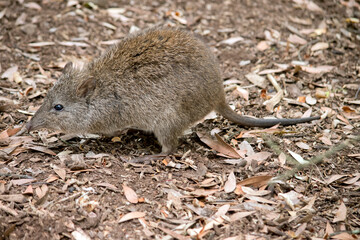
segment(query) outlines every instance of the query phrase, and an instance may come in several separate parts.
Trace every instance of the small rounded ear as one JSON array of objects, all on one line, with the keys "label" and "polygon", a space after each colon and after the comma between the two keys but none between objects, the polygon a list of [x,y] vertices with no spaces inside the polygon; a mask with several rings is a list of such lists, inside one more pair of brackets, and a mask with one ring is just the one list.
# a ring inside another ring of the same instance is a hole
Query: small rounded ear
[{"label": "small rounded ear", "polygon": [[63,69],[62,73],[65,74],[69,72],[73,67],[73,63],[72,62],[68,62]]},{"label": "small rounded ear", "polygon": [[77,88],[76,93],[79,97],[86,97],[91,95],[95,89],[96,87],[96,80],[92,78],[90,78],[88,79],[83,81],[79,84]]}]

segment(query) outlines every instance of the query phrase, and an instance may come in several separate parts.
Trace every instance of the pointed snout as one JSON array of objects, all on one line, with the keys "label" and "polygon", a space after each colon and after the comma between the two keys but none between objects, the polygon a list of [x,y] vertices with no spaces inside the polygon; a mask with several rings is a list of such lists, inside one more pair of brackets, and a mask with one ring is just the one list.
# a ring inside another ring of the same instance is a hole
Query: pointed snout
[{"label": "pointed snout", "polygon": [[32,130],[33,126],[32,125],[32,121],[29,121],[26,125],[25,127],[28,132],[30,132]]}]

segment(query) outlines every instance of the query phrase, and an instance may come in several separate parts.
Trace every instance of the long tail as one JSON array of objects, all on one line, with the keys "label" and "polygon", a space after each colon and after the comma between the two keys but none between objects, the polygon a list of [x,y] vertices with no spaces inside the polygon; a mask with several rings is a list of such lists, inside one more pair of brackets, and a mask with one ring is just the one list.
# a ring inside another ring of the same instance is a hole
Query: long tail
[{"label": "long tail", "polygon": [[254,127],[270,127],[279,124],[286,126],[287,125],[294,125],[299,123],[303,123],[319,119],[321,118],[319,116],[313,117],[302,118],[290,119],[261,119],[249,117],[242,116],[233,111],[227,104],[224,104],[216,110],[218,113],[222,115],[226,118],[235,123],[243,126]]}]

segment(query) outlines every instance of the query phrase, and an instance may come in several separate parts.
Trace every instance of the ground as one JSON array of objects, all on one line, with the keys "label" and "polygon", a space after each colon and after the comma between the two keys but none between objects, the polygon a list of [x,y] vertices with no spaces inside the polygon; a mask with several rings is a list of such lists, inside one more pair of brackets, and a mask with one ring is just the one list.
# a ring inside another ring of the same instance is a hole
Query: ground
[{"label": "ground", "polygon": [[[39,1],[13,0],[0,0],[0,239],[270,239],[359,239],[360,217],[359,118],[360,105],[359,29],[360,1],[345,0],[313,1],[305,0],[169,1],[45,0]],[[86,139],[45,130],[28,133],[20,130],[41,104],[47,92],[59,76],[66,62],[86,62],[99,55],[111,44],[132,32],[149,27],[157,24],[175,26],[191,31],[204,40],[217,57],[221,67],[228,102],[240,114],[262,117],[270,116],[292,118],[304,116],[321,116],[320,120],[288,127],[278,126],[272,129],[248,128],[238,126],[219,116],[210,117],[187,131],[174,154],[165,158],[145,162],[135,162],[136,157],[160,152],[160,146],[152,134],[134,130],[126,131],[114,138],[94,136]],[[273,78],[278,85],[270,83]]]}]

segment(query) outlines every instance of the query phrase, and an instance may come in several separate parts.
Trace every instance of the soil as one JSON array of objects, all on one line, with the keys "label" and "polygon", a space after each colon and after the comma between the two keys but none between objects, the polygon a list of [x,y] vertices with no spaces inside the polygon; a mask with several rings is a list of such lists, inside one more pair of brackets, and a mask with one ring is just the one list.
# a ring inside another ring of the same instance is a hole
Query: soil
[{"label": "soil", "polygon": [[[360,1],[245,0],[227,1],[147,1],[68,0],[16,1],[0,0],[0,239],[291,239],[358,239],[360,226],[359,195],[360,184],[359,121],[360,104],[359,29]],[[256,128],[245,129],[218,116],[207,119],[190,129],[181,139],[177,151],[171,156],[142,163],[133,160],[140,156],[158,153],[161,149],[155,137],[150,133],[134,130],[126,130],[114,138],[99,136],[71,136],[45,130],[32,133],[18,132],[40,105],[47,91],[61,74],[62,68],[69,60],[79,64],[99,55],[115,40],[121,39],[130,32],[155,25],[165,24],[186,29],[195,33],[205,41],[217,56],[221,67],[228,100],[238,113],[259,117],[273,116],[290,118],[301,117],[308,109],[312,109],[312,116],[321,115],[321,120],[289,127],[278,127],[273,131],[267,129],[267,135],[250,132]],[[263,103],[278,91],[261,71],[266,69],[277,70],[269,73],[276,78],[286,95],[271,112]],[[248,73],[256,73],[265,79],[267,86],[260,88],[248,79]],[[213,138],[210,143],[199,137],[199,133],[209,134],[214,131],[227,143],[220,143]],[[229,147],[242,157],[230,157],[224,153]],[[302,164],[298,157],[319,162],[310,165]],[[270,182],[267,176],[278,177],[277,181]],[[279,64],[288,64],[283,70]]]}]

